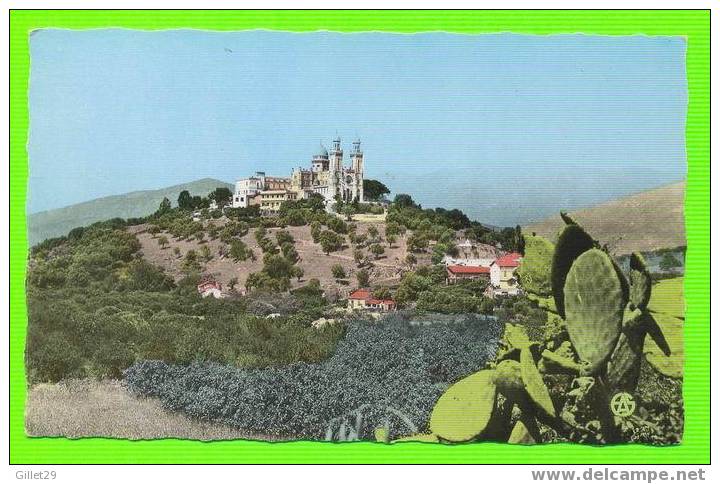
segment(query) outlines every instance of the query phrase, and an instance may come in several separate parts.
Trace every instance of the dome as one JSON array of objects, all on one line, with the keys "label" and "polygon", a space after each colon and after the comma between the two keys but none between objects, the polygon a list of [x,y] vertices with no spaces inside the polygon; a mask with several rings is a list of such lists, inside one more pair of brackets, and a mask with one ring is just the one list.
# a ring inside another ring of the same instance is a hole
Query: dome
[{"label": "dome", "polygon": [[320,149],[317,154],[316,157],[329,157],[327,149],[321,144],[320,147]]}]

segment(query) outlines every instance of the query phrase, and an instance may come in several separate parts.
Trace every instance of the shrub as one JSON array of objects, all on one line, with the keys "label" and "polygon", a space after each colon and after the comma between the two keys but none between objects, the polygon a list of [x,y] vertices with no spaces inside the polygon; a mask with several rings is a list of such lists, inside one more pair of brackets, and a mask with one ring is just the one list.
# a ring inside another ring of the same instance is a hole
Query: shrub
[{"label": "shrub", "polygon": [[[300,363],[287,366],[259,369],[240,369],[215,364],[195,363],[188,366],[169,365],[158,361],[146,361],[135,364],[124,373],[129,388],[134,394],[156,397],[170,410],[181,411],[194,418],[220,422],[252,433],[288,438],[324,438],[330,424],[363,407],[363,428],[357,430],[360,438],[372,439],[374,430],[389,418],[391,438],[406,430],[388,410],[394,409],[420,431],[424,431],[434,402],[449,384],[482,367],[495,354],[502,327],[496,320],[479,316],[465,316],[413,325],[405,316],[396,314],[382,323],[350,322],[346,337],[338,343],[334,355],[319,364]],[[318,330],[318,338],[326,330]]]},{"label": "shrub", "polygon": [[346,277],[346,273],[342,265],[338,264],[334,264],[331,269],[332,274],[335,279],[342,279]]}]

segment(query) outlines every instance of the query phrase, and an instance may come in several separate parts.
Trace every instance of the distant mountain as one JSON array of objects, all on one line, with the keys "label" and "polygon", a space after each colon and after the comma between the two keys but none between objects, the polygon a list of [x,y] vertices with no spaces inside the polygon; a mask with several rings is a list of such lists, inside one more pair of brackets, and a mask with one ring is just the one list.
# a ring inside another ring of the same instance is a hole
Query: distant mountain
[{"label": "distant mountain", "polygon": [[109,196],[56,209],[28,214],[28,236],[30,246],[34,245],[48,238],[65,235],[73,228],[116,217],[127,218],[147,216],[155,211],[165,196],[175,205],[179,194],[182,190],[187,190],[193,195],[200,195],[205,196],[217,187],[227,187],[233,189],[231,184],[211,178],[204,178],[196,181],[155,190],[136,191],[120,195]]},{"label": "distant mountain", "polygon": [[529,162],[521,164],[515,163],[489,162],[469,164],[453,161],[436,165],[444,165],[444,169],[425,173],[417,173],[411,169],[398,173],[402,166],[385,173],[377,173],[373,176],[387,185],[392,191],[392,197],[399,193],[411,194],[414,200],[426,208],[443,207],[449,209],[456,208],[461,210],[471,218],[482,223],[501,227],[532,224],[557,214],[559,210],[579,210],[680,181],[684,178],[677,167],[680,163],[663,166],[643,168],[642,173],[625,163],[611,162],[592,164],[583,162],[543,163]]},{"label": "distant mountain", "polygon": [[[571,216],[586,228],[591,235],[602,243],[608,243],[612,251],[619,255],[637,251],[650,251],[665,248],[673,248],[686,245],[684,217],[685,182],[680,182],[625,197],[593,207],[570,212]],[[559,216],[559,214],[541,222],[530,224],[522,229],[527,233],[535,232],[554,241],[559,230],[564,223]]]}]

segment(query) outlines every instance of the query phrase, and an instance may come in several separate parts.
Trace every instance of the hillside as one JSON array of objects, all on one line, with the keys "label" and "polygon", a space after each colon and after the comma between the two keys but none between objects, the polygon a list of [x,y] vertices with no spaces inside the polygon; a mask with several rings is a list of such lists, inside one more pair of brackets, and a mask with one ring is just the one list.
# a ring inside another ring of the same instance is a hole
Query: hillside
[{"label": "hillside", "polygon": [[[649,251],[665,248],[672,248],[686,245],[684,215],[685,182],[680,182],[615,200],[589,208],[571,212],[570,215],[580,223],[595,237],[603,243],[608,243],[612,250],[619,255],[637,251]],[[527,225],[522,229],[527,233],[535,232],[553,240],[563,224],[559,214],[541,222]]]},{"label": "hillside", "polygon": [[165,196],[175,204],[180,191],[187,190],[193,195],[206,195],[217,187],[224,187],[233,188],[231,184],[211,178],[206,178],[195,181],[155,190],[136,191],[124,194],[105,197],[52,210],[28,214],[28,238],[31,246],[48,238],[67,234],[73,228],[116,217],[127,218],[147,216],[155,211]]}]

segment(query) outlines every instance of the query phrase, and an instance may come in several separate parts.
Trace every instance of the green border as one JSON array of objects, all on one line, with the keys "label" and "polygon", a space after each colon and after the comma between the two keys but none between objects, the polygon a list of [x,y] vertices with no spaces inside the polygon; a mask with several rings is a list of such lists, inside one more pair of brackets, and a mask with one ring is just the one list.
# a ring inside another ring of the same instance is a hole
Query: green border
[{"label": "green border", "polygon": [[[45,463],[563,463],[567,464],[614,463],[679,463],[710,464],[710,330],[710,255],[710,11],[552,11],[178,11],[24,11],[10,13],[10,136],[10,364],[10,462],[14,464]],[[60,438],[29,438],[24,435],[23,413],[26,390],[23,360],[26,326],[24,285],[27,248],[25,208],[28,169],[26,148],[28,129],[27,89],[30,64],[28,42],[30,30],[47,27],[80,29],[118,27],[150,30],[188,28],[224,31],[260,28],[293,31],[327,30],[349,32],[374,30],[406,33],[439,30],[458,33],[510,32],[531,34],[582,33],[617,35],[641,34],[684,36],[688,39],[687,62],[689,101],[686,136],[688,160],[686,215],[688,246],[686,284],[687,314],[685,334],[687,348],[684,393],[686,409],[685,437],[681,445],[663,448],[636,445],[598,448],[568,444],[522,447],[488,443],[453,446],[414,443],[395,445],[360,443],[342,445],[316,442],[273,443],[242,441],[204,443],[195,441],[169,440],[133,442],[98,438],[75,440]]]}]

